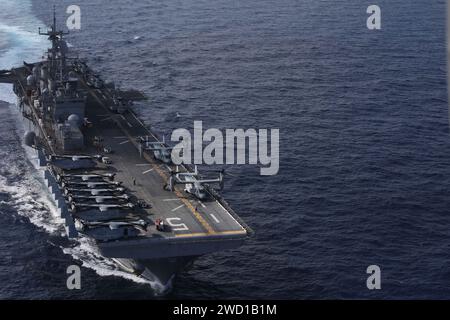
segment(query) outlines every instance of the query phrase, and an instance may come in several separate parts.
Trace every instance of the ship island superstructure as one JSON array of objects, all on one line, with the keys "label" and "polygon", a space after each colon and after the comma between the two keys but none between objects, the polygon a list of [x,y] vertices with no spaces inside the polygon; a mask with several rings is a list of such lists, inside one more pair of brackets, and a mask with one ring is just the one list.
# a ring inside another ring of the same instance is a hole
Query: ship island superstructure
[{"label": "ship island superstructure", "polygon": [[39,165],[44,169],[44,180],[55,202],[69,238],[88,237],[92,239],[103,256],[114,259],[121,268],[167,287],[175,275],[199,256],[210,253],[238,247],[252,234],[252,230],[243,222],[212,185],[216,182],[222,184],[223,174],[217,180],[201,177],[196,168],[186,165],[174,166],[170,160],[170,147],[146,126],[132,109],[133,102],[147,98],[138,90],[120,90],[112,83],[107,83],[81,59],[70,56],[64,32],[57,31],[55,17],[52,26],[45,32],[38,32],[50,40],[51,45],[42,61],[31,63],[24,62],[23,66],[0,71],[0,83],[11,83],[26,130],[24,144],[36,151]]}]

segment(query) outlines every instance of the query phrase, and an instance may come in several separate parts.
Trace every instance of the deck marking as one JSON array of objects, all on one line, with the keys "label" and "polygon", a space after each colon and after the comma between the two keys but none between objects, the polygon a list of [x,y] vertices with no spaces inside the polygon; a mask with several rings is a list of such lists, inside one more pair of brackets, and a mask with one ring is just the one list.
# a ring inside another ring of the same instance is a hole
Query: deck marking
[{"label": "deck marking", "polygon": [[119,143],[120,145],[130,142],[129,140],[124,140],[126,141],[123,141]]},{"label": "deck marking", "polygon": [[113,138],[118,139],[124,139],[128,137],[126,136],[116,136]]},{"label": "deck marking", "polygon": [[147,170],[143,172],[141,173],[144,174],[145,174],[154,170],[154,168],[152,168]]},{"label": "deck marking", "polygon": [[247,234],[247,230],[246,232],[245,229],[241,229],[243,230],[235,230],[223,231],[219,233],[221,234]]},{"label": "deck marking", "polygon": [[163,201],[178,201],[181,199],[176,198],[172,198],[174,199],[163,199]]},{"label": "deck marking", "polygon": [[219,201],[216,200],[216,203],[231,217],[236,224],[238,224],[245,232],[245,228],[233,217],[233,215],[226,210]]},{"label": "deck marking", "polygon": [[[179,238],[182,237],[195,237],[208,236],[212,236],[210,235],[212,234],[204,232],[206,233],[190,233],[176,234],[173,236]],[[221,234],[230,235],[235,235],[233,234],[240,235],[244,235],[248,233],[244,230],[230,230],[228,231],[224,231],[215,233],[216,237],[218,235],[220,236]]]},{"label": "deck marking", "polygon": [[179,221],[183,221],[178,217],[173,217],[169,218],[165,218],[165,219],[170,226],[173,231],[188,231],[189,229],[189,228],[186,224],[182,222],[176,223],[173,222],[174,220]]},{"label": "deck marking", "polygon": [[181,191],[175,190],[174,193],[179,197],[182,202],[186,204],[186,205],[191,211],[197,219],[203,226],[208,232],[208,234],[216,234],[216,232],[203,217],[198,212],[192,205],[188,200],[186,200],[180,192]]},{"label": "deck marking", "polygon": [[148,166],[152,164],[147,163],[143,164],[145,163],[141,164],[136,164],[136,166]]},{"label": "deck marking", "polygon": [[99,121],[103,122],[109,120],[111,120],[111,117],[106,117],[108,118],[105,118]]},{"label": "deck marking", "polygon": [[140,125],[141,123],[142,128],[146,130],[158,143],[158,140],[154,134],[150,131],[149,131],[145,125],[142,121],[142,120],[137,117],[133,111],[131,113],[135,119]]},{"label": "deck marking", "polygon": [[183,204],[171,210],[173,212],[183,207],[185,205]]},{"label": "deck marking", "polygon": [[[217,233],[209,224],[195,209],[189,201],[185,199],[183,195],[179,191],[175,189],[174,192],[177,197],[189,208],[192,213],[201,225],[207,230],[208,234],[212,235]],[[139,150],[139,146],[137,142],[135,142],[130,134],[122,127],[118,121],[115,121],[116,123],[122,130],[132,142],[135,147]],[[163,180],[167,180],[168,176],[161,170],[156,166],[154,168]],[[154,164],[154,163],[151,157],[144,153],[143,155],[146,160],[150,163]],[[100,100],[96,94],[94,96],[104,109],[107,110],[107,108]],[[144,125],[143,128],[153,136],[154,136]],[[138,118],[132,113],[136,119],[140,122]],[[243,232],[246,233],[245,229]]]},{"label": "deck marking", "polygon": [[236,230],[224,231],[220,232],[220,234],[247,234],[247,231],[244,229],[240,230]]},{"label": "deck marking", "polygon": [[125,121],[130,128],[133,127],[127,120],[124,115],[120,114],[122,115],[120,115],[123,120]]},{"label": "deck marking", "polygon": [[220,223],[220,222],[215,215],[211,213],[210,215],[214,220],[216,223]]},{"label": "deck marking", "polygon": [[202,201],[198,201],[200,205],[204,208],[206,208],[206,204],[205,206]]},{"label": "deck marking", "polygon": [[209,234],[204,232],[202,233],[186,233],[176,234],[173,236],[178,237],[195,237],[208,236]]}]

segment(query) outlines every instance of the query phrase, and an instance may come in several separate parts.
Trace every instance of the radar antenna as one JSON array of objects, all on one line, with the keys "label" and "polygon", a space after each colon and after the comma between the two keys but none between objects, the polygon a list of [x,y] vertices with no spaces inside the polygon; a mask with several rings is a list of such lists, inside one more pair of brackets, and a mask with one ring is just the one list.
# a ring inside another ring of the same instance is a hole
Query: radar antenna
[{"label": "radar antenna", "polygon": [[[64,35],[67,35],[68,33],[61,30],[57,31],[56,18],[56,12],[55,5],[53,5],[53,24],[47,32],[42,32],[40,27],[38,30],[40,35],[44,35],[49,37],[48,38],[52,43],[52,48],[49,50],[50,74],[55,78],[57,74],[60,74],[61,81],[63,77],[63,71],[65,68],[65,52],[59,47]],[[57,58],[58,54],[56,53],[60,54],[61,61],[58,66]]]},{"label": "radar antenna", "polygon": [[57,32],[56,19],[56,13],[55,4],[53,7],[53,24],[47,32],[41,32],[41,28],[39,26],[39,35],[44,35],[49,36],[49,40],[54,41],[56,41],[58,36],[62,39],[62,36],[68,34],[68,32],[63,32],[62,30],[58,31]]}]

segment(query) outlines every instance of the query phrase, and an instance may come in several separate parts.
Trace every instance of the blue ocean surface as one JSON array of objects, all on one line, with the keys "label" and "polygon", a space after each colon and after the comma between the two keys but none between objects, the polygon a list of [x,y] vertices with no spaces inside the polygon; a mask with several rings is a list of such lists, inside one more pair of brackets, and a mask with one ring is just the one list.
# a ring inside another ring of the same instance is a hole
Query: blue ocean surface
[{"label": "blue ocean surface", "polygon": [[[445,0],[377,1],[382,11],[382,30],[370,31],[366,26],[368,1],[266,0],[229,1],[215,0],[120,1],[78,0],[81,11],[81,30],[72,32],[67,37],[74,50],[106,79],[126,88],[137,88],[150,97],[148,103],[136,105],[136,110],[155,131],[168,135],[175,128],[192,128],[194,120],[202,120],[204,128],[278,128],[280,132],[280,170],[276,176],[260,176],[258,166],[231,165],[223,194],[236,212],[255,230],[256,235],[239,249],[213,254],[199,258],[192,268],[179,275],[171,293],[163,298],[178,299],[247,298],[254,299],[429,298],[450,298],[450,143],[446,81]],[[96,255],[85,241],[74,243],[61,236],[61,228],[51,215],[52,205],[43,190],[39,177],[22,148],[13,107],[0,106],[0,298],[124,299],[155,298],[151,286],[116,270],[111,262]],[[46,47],[46,42],[33,33],[40,27],[50,24],[53,0],[3,0],[0,4],[0,68],[39,58]],[[66,288],[66,268],[71,264],[82,265],[82,289],[71,291]],[[367,290],[368,265],[378,265],[381,269],[381,290]],[[65,25],[66,7],[73,3],[65,0],[56,2],[59,23]],[[7,87],[0,87],[0,100],[12,101]]]}]

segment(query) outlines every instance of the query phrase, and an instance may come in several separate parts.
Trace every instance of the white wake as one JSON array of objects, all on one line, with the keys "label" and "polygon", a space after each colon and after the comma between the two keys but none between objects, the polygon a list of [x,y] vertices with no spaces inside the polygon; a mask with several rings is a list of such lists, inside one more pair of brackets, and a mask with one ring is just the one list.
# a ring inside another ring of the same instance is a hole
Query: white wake
[{"label": "white wake", "polygon": [[[9,161],[8,174],[20,179],[9,179],[0,172],[0,191],[9,195],[7,202],[21,215],[29,219],[32,223],[50,234],[58,234],[65,237],[65,232],[62,219],[58,218],[56,207],[50,195],[47,191],[42,176],[42,170],[36,166],[36,155],[34,151],[23,145],[23,155],[13,155],[20,161],[27,157],[35,167],[26,172],[20,172],[24,166],[18,167],[16,161]],[[0,42],[3,46],[0,51],[0,70],[22,65],[23,61],[32,62],[40,60],[49,45],[47,39],[37,34],[38,27],[45,28],[41,21],[34,17],[31,11],[31,2],[27,0],[1,0],[0,23]],[[95,246],[90,239],[83,237],[76,240],[76,245],[69,248],[61,248],[63,252],[82,262],[82,266],[92,269],[100,276],[118,276],[142,284],[150,285],[157,294],[162,291],[158,282],[151,282],[139,277],[119,270],[113,260],[102,257],[97,251]],[[0,99],[13,104],[17,99],[12,91],[11,85],[0,84]],[[23,136],[24,130],[20,116],[13,105],[10,113],[17,125],[18,137]]]}]

